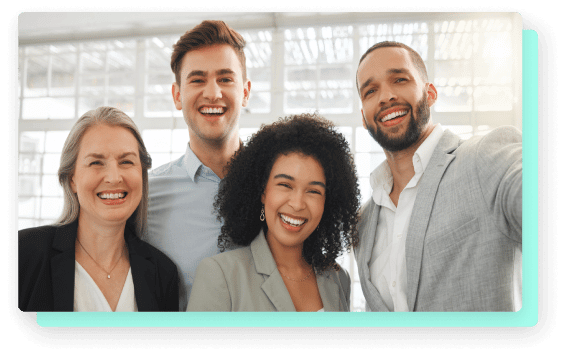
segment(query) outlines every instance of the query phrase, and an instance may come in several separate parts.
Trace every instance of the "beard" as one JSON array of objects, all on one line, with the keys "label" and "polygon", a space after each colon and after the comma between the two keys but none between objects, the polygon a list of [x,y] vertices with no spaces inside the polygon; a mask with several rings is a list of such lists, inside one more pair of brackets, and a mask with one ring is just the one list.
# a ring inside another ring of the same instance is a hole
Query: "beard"
[{"label": "beard", "polygon": [[408,127],[403,135],[396,137],[392,137],[380,129],[377,118],[379,113],[374,116],[375,129],[366,124],[368,131],[374,140],[385,150],[389,152],[397,152],[408,148],[418,140],[429,120],[430,116],[430,109],[427,102],[426,93],[423,91],[422,99],[416,104],[416,112],[411,105],[410,111],[411,115],[409,119]]}]

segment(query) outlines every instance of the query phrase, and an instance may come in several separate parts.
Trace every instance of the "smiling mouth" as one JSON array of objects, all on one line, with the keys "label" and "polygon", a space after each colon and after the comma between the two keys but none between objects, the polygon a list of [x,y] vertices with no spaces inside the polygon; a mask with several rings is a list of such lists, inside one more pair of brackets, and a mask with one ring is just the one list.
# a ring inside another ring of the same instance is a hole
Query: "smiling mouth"
[{"label": "smiling mouth", "polygon": [[226,110],[226,108],[224,107],[210,107],[204,106],[199,109],[199,112],[204,115],[211,116],[219,116],[224,114]]},{"label": "smiling mouth", "polygon": [[279,215],[283,222],[293,227],[299,227],[305,224],[308,220],[309,219],[295,219],[290,217],[283,214],[279,214]]},{"label": "smiling mouth", "polygon": [[410,112],[407,110],[398,110],[400,111],[396,111],[385,116],[380,119],[380,122],[386,122],[404,116]]},{"label": "smiling mouth", "polygon": [[127,192],[121,192],[117,193],[99,193],[96,195],[100,198],[104,200],[114,200],[121,199],[125,198],[128,194]]}]

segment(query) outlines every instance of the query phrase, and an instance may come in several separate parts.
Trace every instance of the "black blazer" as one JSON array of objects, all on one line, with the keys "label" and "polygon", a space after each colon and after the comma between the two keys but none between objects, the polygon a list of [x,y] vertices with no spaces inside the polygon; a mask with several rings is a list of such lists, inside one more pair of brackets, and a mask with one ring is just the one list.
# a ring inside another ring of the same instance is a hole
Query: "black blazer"
[{"label": "black blazer", "polygon": [[[19,296],[18,303],[20,310],[36,312],[47,311],[73,311],[74,295],[75,260],[75,243],[78,224],[78,220],[70,224],[62,226],[44,226],[20,230],[18,234]],[[178,299],[179,281],[177,268],[173,262],[163,253],[149,244],[141,240],[126,226],[124,235],[128,249],[136,302],[139,311],[178,311],[179,307]]]}]

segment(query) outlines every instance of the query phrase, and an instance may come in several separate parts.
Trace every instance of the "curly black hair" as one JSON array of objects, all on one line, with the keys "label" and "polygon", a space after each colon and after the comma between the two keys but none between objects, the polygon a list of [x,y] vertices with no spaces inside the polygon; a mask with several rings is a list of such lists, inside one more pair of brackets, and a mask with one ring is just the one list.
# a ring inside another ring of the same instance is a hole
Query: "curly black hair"
[{"label": "curly black hair", "polygon": [[279,156],[297,152],[315,158],[323,167],[326,180],[326,194],[323,215],[317,229],[304,241],[302,254],[305,260],[318,273],[330,268],[339,269],[335,259],[344,251],[348,251],[358,243],[358,235],[357,226],[360,197],[355,166],[348,144],[343,135],[337,131],[332,123],[315,113],[297,115],[281,118],[269,125],[262,125],[259,131],[252,135],[247,144],[237,151],[225,168],[226,175],[221,184],[214,205],[218,220],[224,222],[218,240],[218,246],[222,252],[231,246],[249,246],[261,229],[267,230],[266,223],[259,220],[262,207],[261,198],[270,175],[273,164]]}]

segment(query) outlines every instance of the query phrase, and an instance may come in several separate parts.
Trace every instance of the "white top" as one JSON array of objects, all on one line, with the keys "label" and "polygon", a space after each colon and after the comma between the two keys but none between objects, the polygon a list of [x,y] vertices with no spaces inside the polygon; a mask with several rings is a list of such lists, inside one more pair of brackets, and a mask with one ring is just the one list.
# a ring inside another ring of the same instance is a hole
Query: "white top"
[{"label": "white top", "polygon": [[377,289],[390,311],[408,311],[407,292],[407,272],[405,246],[409,222],[417,194],[418,184],[443,133],[443,128],[438,124],[431,133],[419,147],[413,156],[413,165],[415,174],[400,194],[397,207],[396,208],[389,195],[393,186],[393,179],[389,165],[386,160],[370,174],[370,184],[373,190],[372,198],[377,205],[381,206],[377,227],[377,237],[373,248],[369,266],[370,280]]},{"label": "white top", "polygon": [[[105,297],[95,282],[84,268],[75,260],[75,275],[74,302],[73,311],[78,312],[113,312]],[[129,271],[120,296],[115,312],[138,312],[135,296],[134,286],[130,267]]]}]

